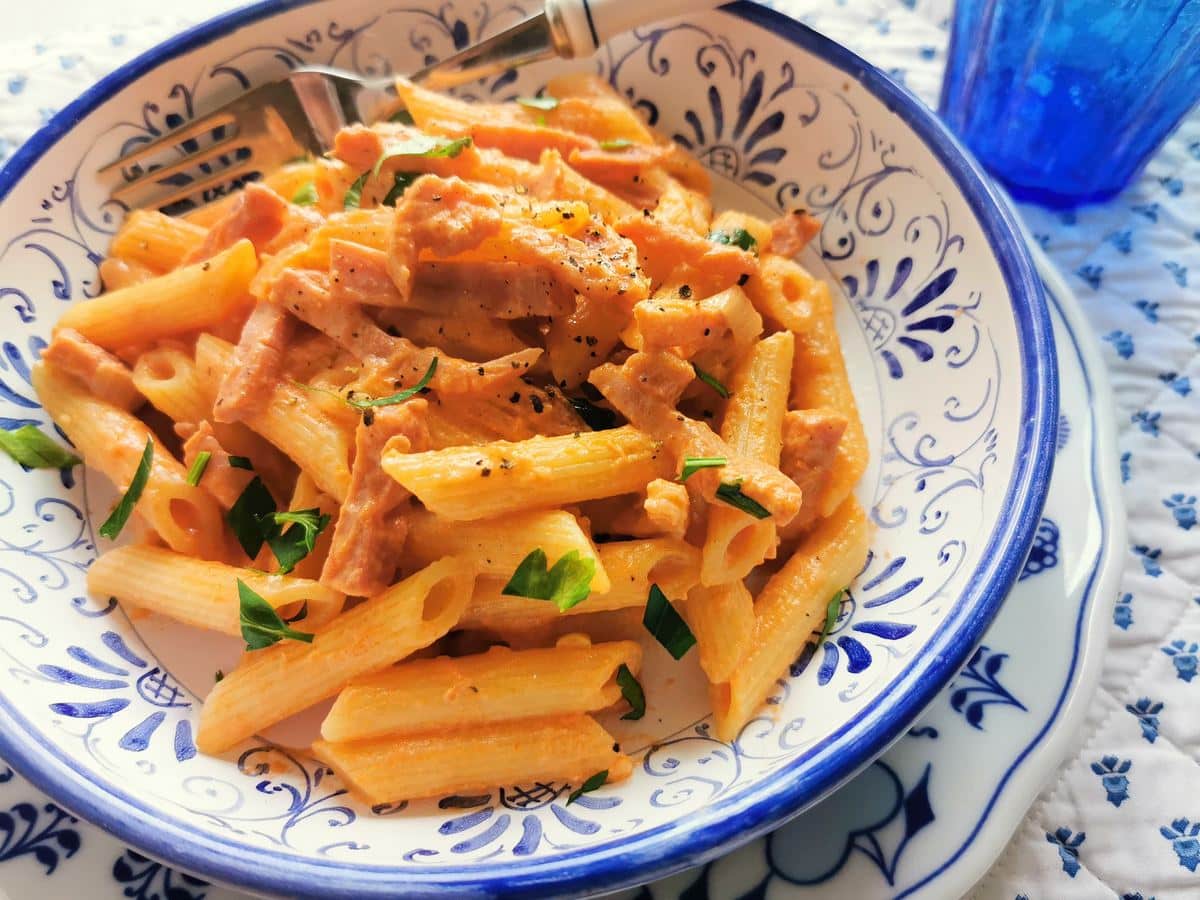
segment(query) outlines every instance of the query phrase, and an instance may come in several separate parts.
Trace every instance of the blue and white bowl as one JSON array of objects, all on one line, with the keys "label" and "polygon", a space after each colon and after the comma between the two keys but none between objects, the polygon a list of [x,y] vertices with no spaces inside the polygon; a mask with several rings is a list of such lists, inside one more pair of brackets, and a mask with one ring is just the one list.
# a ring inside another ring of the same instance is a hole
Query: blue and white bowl
[{"label": "blue and white bowl", "polygon": [[[620,736],[625,747],[641,747],[634,777],[567,805],[563,784],[515,785],[485,794],[371,809],[351,799],[335,775],[303,753],[257,741],[224,759],[199,756],[192,742],[198,706],[228,645],[189,638],[154,620],[131,621],[107,598],[87,597],[84,572],[97,553],[94,522],[105,515],[114,492],[99,476],[32,471],[0,458],[0,618],[0,754],[57,801],[143,851],[207,878],[291,896],[583,894],[640,882],[700,861],[770,828],[820,798],[884,750],[966,660],[1018,574],[1033,540],[1049,479],[1057,414],[1054,349],[1041,290],[1014,224],[978,170],[926,108],[856,56],[798,24],[759,6],[742,3],[621,37],[590,62],[657,127],[685,145],[713,170],[721,202],[764,213],[804,206],[824,223],[803,261],[839,293],[839,327],[874,458],[859,493],[877,526],[871,559],[847,596],[833,633],[782,680],[768,707],[730,746],[712,737],[689,669],[674,670],[674,688],[650,678],[651,715]],[[99,292],[96,268],[122,215],[93,173],[121,152],[298,63],[326,63],[374,72],[411,70],[519,19],[533,4],[458,0],[319,0],[304,2],[267,1],[182,34],[104,79],[61,113],[0,171],[0,427],[49,423],[29,384],[29,368],[66,305]],[[490,99],[531,93],[565,63],[509,74],[461,92]]]}]

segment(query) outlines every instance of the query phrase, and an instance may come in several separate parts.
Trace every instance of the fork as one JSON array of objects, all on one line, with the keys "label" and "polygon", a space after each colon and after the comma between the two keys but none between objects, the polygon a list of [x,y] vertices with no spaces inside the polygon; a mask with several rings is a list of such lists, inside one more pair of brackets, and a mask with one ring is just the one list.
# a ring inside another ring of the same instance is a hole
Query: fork
[{"label": "fork", "polygon": [[[401,109],[391,77],[369,78],[327,67],[311,66],[295,69],[287,77],[257,87],[217,109],[140,146],[99,170],[99,177],[121,177],[124,182],[112,190],[111,196],[128,208],[167,208],[199,195],[203,206],[221,186],[267,171],[295,158],[328,152],[339,129],[351,122],[372,122]],[[616,34],[649,22],[715,7],[725,0],[546,0],[544,10],[496,35],[413,74],[411,79],[437,89],[449,88],[516,67],[556,57],[569,58],[590,55]],[[178,157],[156,167],[151,162],[174,148]]]}]

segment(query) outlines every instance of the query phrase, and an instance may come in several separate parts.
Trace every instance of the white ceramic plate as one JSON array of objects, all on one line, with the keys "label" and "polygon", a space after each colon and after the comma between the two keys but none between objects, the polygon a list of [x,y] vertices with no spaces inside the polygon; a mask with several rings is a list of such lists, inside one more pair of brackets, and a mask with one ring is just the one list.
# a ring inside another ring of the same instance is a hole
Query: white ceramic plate
[{"label": "white ceramic plate", "polygon": [[[152,624],[135,627],[109,604],[84,596],[83,573],[96,551],[91,519],[107,509],[113,490],[90,473],[80,484],[10,466],[0,472],[0,533],[13,555],[0,571],[15,587],[0,615],[0,645],[10,676],[0,695],[0,750],[13,766],[66,805],[145,851],[218,879],[291,895],[364,896],[391,894],[400,878],[411,895],[460,890],[569,893],[617,887],[691,865],[769,828],[824,795],[884,750],[965,661],[1015,579],[1036,531],[1053,453],[1058,406],[1054,354],[1046,308],[1022,242],[987,184],[925,108],[850,53],[776,13],[741,5],[618,39],[595,64],[661,129],[687,145],[717,174],[724,199],[754,210],[807,207],[823,221],[823,232],[803,261],[842,290],[839,325],[876,461],[860,490],[878,528],[871,559],[847,598],[836,630],[806,665],[796,664],[765,713],[728,746],[709,736],[698,691],[651,689],[648,719],[618,735],[626,747],[644,747],[634,778],[565,806],[566,784],[519,785],[482,795],[368,810],[349,799],[331,772],[302,755],[251,742],[226,760],[198,756],[191,741],[197,707],[217,662],[179,645],[166,649]],[[301,61],[372,69],[411,69],[522,15],[517,5],[406,2],[383,10],[375,0],[326,0],[296,5],[271,0],[181,35],[100,82],[15,155],[0,175],[0,311],[8,325],[0,350],[0,425],[46,421],[27,384],[28,366],[65,303],[96,293],[95,266],[120,216],[92,173],[104,162],[251,83],[268,79]],[[500,77],[467,92],[491,98],[531,93],[557,66]]]}]

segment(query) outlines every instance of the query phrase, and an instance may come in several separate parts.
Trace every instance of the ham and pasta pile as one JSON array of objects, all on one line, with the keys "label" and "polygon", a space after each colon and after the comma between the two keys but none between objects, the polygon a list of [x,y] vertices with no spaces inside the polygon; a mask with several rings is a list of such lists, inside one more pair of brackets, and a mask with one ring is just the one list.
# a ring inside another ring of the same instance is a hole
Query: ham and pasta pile
[{"label": "ham and pasta pile", "polygon": [[852,492],[866,465],[866,444],[837,340],[829,291],[794,260],[818,226],[802,209],[768,222],[737,211],[712,212],[707,171],[675,145],[651,131],[624,100],[590,75],[554,79],[541,95],[501,104],[470,104],[399,82],[404,111],[383,123],[345,127],[325,158],[297,161],[181,218],[141,209],[128,216],[101,268],[106,292],[67,309],[32,376],[44,405],[85,460],[119,488],[88,582],[95,595],[244,640],[241,662],[218,678],[204,703],[196,738],[202,753],[221,754],[301,710],[334,698],[312,750],[372,804],[549,779],[572,784],[575,796],[630,775],[632,762],[594,715],[638,720],[675,679],[639,680],[643,651],[658,644],[677,661],[692,652],[708,681],[716,734],[733,740],[808,643],[835,620],[842,591],[864,564],[870,529]]}]

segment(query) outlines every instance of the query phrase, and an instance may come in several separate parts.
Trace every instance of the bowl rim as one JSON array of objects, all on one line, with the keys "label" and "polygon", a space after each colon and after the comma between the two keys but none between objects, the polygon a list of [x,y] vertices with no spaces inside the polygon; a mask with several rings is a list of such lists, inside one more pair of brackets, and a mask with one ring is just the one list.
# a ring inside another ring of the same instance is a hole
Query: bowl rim
[{"label": "bowl rim", "polygon": [[[705,810],[711,821],[697,825],[679,819],[607,846],[576,850],[548,859],[460,868],[359,864],[351,860],[316,860],[298,853],[248,846],[219,835],[199,832],[190,823],[79,770],[0,694],[0,755],[31,782],[67,808],[152,857],[218,882],[299,897],[379,897],[386,896],[441,897],[448,888],[465,895],[519,894],[529,896],[592,894],[651,881],[705,861],[776,827],[837,788],[888,748],[966,662],[1020,572],[1041,515],[1052,469],[1058,416],[1058,386],[1055,348],[1045,296],[1013,214],[971,155],[919,99],[851,51],[780,12],[741,0],[721,9],[765,29],[853,78],[911,129],[945,169],[980,224],[1010,294],[1020,352],[1022,421],[1013,476],[996,527],[950,616],[936,630],[923,653],[914,657],[878,698],[893,700],[879,716],[862,715],[816,743],[817,757],[804,766],[791,763],[749,791],[715,804]],[[121,90],[164,63],[258,21],[324,0],[262,0],[182,31],[112,71],[56,114],[0,168],[0,203],[39,160],[80,121]]]}]

